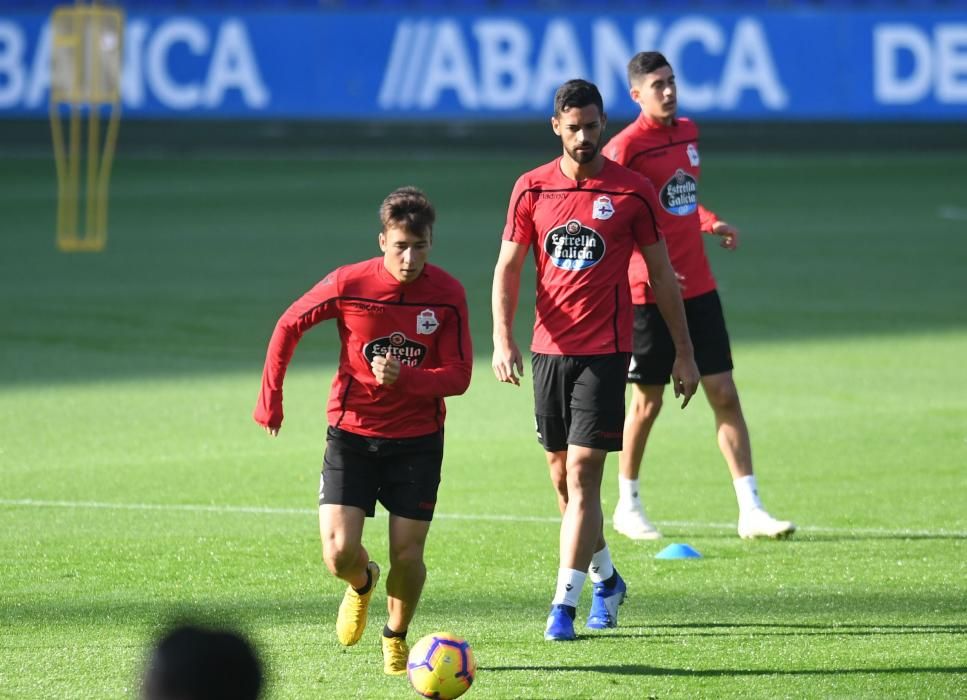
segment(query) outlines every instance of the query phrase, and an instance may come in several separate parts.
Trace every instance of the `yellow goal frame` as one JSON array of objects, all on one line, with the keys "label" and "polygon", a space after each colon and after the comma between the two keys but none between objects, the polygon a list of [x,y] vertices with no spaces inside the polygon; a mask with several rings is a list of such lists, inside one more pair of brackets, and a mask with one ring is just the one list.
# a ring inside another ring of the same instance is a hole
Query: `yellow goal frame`
[{"label": "yellow goal frame", "polygon": [[[107,239],[108,187],[114,158],[121,111],[120,86],[122,43],[124,24],[123,12],[119,8],[102,6],[95,0],[90,4],[78,0],[74,6],[59,6],[51,13],[51,81],[49,111],[58,186],[56,245],[63,252],[97,252],[104,249]],[[106,111],[106,130],[102,137],[102,111]],[[84,211],[84,226],[80,226],[82,202]]]}]

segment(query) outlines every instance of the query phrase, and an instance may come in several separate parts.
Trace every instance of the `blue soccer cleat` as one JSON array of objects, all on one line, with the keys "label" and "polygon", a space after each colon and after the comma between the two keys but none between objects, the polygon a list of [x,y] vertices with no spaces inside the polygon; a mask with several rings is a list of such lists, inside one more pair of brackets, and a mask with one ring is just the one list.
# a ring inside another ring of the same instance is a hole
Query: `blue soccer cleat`
[{"label": "blue soccer cleat", "polygon": [[559,604],[552,606],[548,617],[544,635],[544,639],[550,641],[570,641],[576,638],[573,621],[575,616],[575,611],[572,607]]},{"label": "blue soccer cleat", "polygon": [[603,582],[594,584],[591,608],[587,619],[586,626],[592,629],[600,629],[613,628],[617,626],[618,607],[624,600],[627,588],[625,583],[615,569],[615,582],[610,588]]}]

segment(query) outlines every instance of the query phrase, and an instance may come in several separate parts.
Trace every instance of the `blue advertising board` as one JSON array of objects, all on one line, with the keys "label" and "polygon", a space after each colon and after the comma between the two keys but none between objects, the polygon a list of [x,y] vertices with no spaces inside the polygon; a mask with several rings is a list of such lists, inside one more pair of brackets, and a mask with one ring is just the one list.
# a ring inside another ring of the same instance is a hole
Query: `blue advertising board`
[{"label": "blue advertising board", "polygon": [[[125,115],[156,118],[429,119],[527,119],[549,115],[554,89],[568,78],[585,77],[599,84],[610,116],[629,119],[637,112],[625,88],[625,64],[637,50],[662,50],[676,70],[681,112],[706,118],[784,120],[957,120],[967,118],[967,15],[952,12],[772,11],[752,13],[394,13],[338,12],[195,14],[131,14],[126,17],[121,94]],[[50,30],[46,15],[0,14],[0,117],[45,116],[49,87]]]}]

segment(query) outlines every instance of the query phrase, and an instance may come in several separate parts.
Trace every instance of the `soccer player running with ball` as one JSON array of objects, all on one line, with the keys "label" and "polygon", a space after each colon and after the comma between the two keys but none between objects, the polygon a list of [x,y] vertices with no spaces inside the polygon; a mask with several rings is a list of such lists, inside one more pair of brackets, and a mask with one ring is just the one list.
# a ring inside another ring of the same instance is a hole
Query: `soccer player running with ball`
[{"label": "soccer player running with ball", "polygon": [[[642,108],[639,117],[605,146],[607,156],[647,177],[659,191],[660,208],[657,212],[672,264],[681,286],[690,333],[703,389],[715,416],[719,446],[730,470],[739,507],[738,534],[743,538],[789,536],[796,528],[792,522],[773,518],[761,504],[753,472],[750,440],[733,377],[731,351],[722,308],[703,243],[702,232],[721,237],[721,246],[731,251],[738,247],[738,230],[699,204],[697,190],[700,168],[697,127],[692,121],[677,116],[675,74],[662,53],[641,51],[627,64],[631,98]],[[639,473],[647,439],[661,408],[664,389],[671,376],[676,346],[662,315],[652,267],[636,254],[629,269],[634,307],[634,349],[627,381],[632,384],[632,398],[624,428],[624,448],[619,457],[619,500],[613,516],[613,528],[634,540],[660,539],[661,534],[648,519],[640,496]]]},{"label": "soccer player running with ball", "polygon": [[443,458],[445,397],[464,393],[471,380],[472,354],[465,290],[453,276],[427,262],[433,240],[434,208],[422,191],[406,186],[389,194],[380,207],[381,230],[377,240],[384,255],[336,269],[290,306],[280,318],[271,337],[254,418],[270,435],[277,435],[283,420],[282,393],[285,370],[304,331],[325,320],[337,319],[341,344],[340,362],[329,394],[327,443],[319,493],[319,520],[324,562],[331,573],[349,584],[337,614],[336,631],[340,643],[347,646],[357,643],[365,630],[370,600],[381,573],[362,542],[365,517],[374,517],[376,500],[389,511],[389,570],[386,577],[388,617],[381,639],[386,674],[405,674],[408,651],[406,636],[425,582],[424,548],[435,506]]},{"label": "soccer player running with ball", "polygon": [[557,585],[544,635],[550,641],[575,639],[574,620],[580,594],[588,574],[594,586],[587,626],[593,629],[613,627],[627,587],[614,567],[604,537],[600,490],[606,453],[621,450],[625,381],[631,347],[632,311],[627,271],[632,250],[640,249],[650,268],[658,302],[671,330],[677,352],[673,369],[676,396],[683,396],[683,408],[697,388],[699,377],[688,335],[680,293],[654,216],[658,205],[653,188],[646,179],[604,157],[599,150],[606,120],[599,89],[585,80],[571,80],[557,90],[551,126],[564,147],[561,157],[522,175],[514,185],[494,276],[492,300],[494,327],[493,370],[499,381],[519,385],[523,370],[522,355],[511,333],[525,257],[532,249],[536,266],[536,318],[531,347],[537,433],[544,450],[562,514]]}]

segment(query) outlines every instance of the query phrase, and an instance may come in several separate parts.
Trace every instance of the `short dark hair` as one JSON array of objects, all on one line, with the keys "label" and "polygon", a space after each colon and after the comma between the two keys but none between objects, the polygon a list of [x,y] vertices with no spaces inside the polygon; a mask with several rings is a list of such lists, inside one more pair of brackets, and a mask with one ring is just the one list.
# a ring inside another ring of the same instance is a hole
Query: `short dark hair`
[{"label": "short dark hair", "polygon": [[633,85],[644,76],[666,66],[671,66],[664,55],[656,51],[649,51],[647,52],[640,52],[633,56],[630,60],[627,67],[629,85]]},{"label": "short dark hair", "polygon": [[182,624],[167,631],[156,644],[148,664],[144,679],[143,696],[147,700],[255,700],[259,697],[263,683],[262,668],[254,649],[239,633],[228,630],[207,629],[191,624]]},{"label": "short dark hair", "polygon": [[587,80],[579,79],[574,79],[566,82],[556,91],[554,102],[554,113],[556,117],[573,107],[582,108],[593,104],[597,106],[600,112],[604,114],[603,100],[597,86]]},{"label": "short dark hair", "polygon": [[400,227],[411,234],[424,238],[431,234],[436,215],[435,210],[425,193],[416,187],[404,186],[393,191],[382,202],[379,213],[383,233],[392,227]]}]

